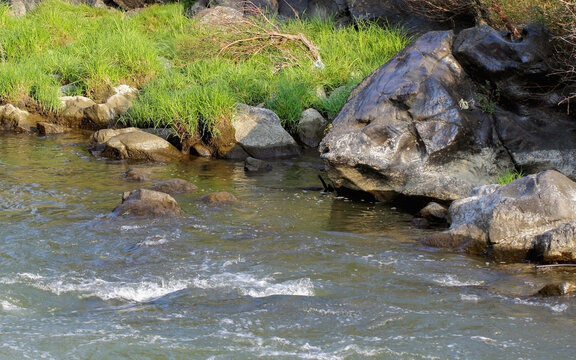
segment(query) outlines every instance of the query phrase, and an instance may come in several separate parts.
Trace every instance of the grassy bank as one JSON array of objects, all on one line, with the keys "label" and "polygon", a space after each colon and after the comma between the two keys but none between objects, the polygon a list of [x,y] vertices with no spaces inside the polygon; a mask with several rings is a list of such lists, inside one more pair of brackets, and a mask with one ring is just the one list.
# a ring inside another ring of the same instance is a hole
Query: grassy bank
[{"label": "grassy bank", "polygon": [[[54,0],[42,2],[34,11],[21,18],[11,16],[7,5],[0,2],[0,42],[2,49],[0,80],[0,101],[4,103],[26,104],[57,112],[60,106],[60,89],[64,84],[66,95],[86,95],[96,100],[105,98],[110,87],[125,83],[141,89],[141,95],[131,111],[120,120],[138,126],[175,127],[178,131],[201,136],[214,133],[218,122],[229,120],[234,103],[263,104],[277,113],[288,130],[295,130],[302,109],[313,107],[330,117],[336,114],[355,85],[406,45],[409,39],[400,28],[382,28],[372,23],[360,23],[357,28],[338,28],[329,20],[294,20],[280,23],[261,17],[248,22],[220,27],[204,24],[195,19],[185,18],[183,6],[177,3],[150,7],[132,13],[72,5]],[[294,38],[299,33],[319,50],[317,55],[304,42]],[[326,93],[326,97],[319,94],[320,88]],[[269,34],[291,35],[274,37]]]}]

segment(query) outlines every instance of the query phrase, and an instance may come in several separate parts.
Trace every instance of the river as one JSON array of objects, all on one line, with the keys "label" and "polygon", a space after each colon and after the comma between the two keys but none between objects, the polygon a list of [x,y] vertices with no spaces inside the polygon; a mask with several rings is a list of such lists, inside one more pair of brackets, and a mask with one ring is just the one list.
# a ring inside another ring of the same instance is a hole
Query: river
[{"label": "river", "polygon": [[[0,141],[0,359],[483,359],[568,359],[576,357],[576,297],[544,298],[530,296],[549,280],[574,275],[542,273],[525,266],[505,266],[470,256],[424,247],[416,240],[430,230],[413,229],[410,224],[411,216],[386,204],[350,201],[302,188],[318,184],[317,156],[274,162],[272,172],[248,176],[239,162],[199,159],[172,164],[136,164],[95,158],[88,153],[86,136],[75,134],[51,137],[1,134]],[[175,196],[187,215],[174,219],[114,219],[108,215],[120,201],[123,192],[172,178],[183,178],[200,187],[197,193]],[[202,194],[222,190],[231,192],[241,200],[237,205],[213,207],[197,201]],[[155,181],[139,183],[125,181],[121,174],[131,167],[145,168]]]}]

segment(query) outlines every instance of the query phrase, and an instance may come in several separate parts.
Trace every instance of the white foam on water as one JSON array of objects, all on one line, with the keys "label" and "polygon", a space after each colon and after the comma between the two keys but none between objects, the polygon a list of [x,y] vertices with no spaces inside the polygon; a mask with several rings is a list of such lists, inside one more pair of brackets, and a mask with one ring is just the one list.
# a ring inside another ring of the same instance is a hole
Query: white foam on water
[{"label": "white foam on water", "polygon": [[276,295],[307,296],[314,296],[314,286],[312,282],[309,278],[303,278],[295,280],[291,280],[280,283],[274,283],[272,278],[267,277],[263,278],[258,278],[250,274],[242,273],[225,273],[213,275],[207,278],[196,278],[193,282],[194,286],[204,289],[229,288],[237,290],[243,295],[254,297],[266,297]]},{"label": "white foam on water", "polygon": [[455,287],[476,286],[484,285],[484,281],[474,280],[464,280],[458,279],[455,275],[449,274],[445,274],[447,275],[434,276],[432,279],[434,282],[447,287]]},{"label": "white foam on water", "polygon": [[51,281],[43,284],[39,282],[33,285],[39,288],[51,292],[59,296],[63,294],[77,292],[82,293],[82,297],[87,297],[96,296],[106,301],[111,300],[120,300],[132,302],[144,302],[151,301],[171,293],[187,288],[189,284],[187,281],[178,280],[162,281],[146,281],[134,283],[122,282],[111,282],[96,278],[94,279],[82,279],[78,281],[68,280],[67,281],[59,280]]},{"label": "white foam on water", "polygon": [[164,236],[158,235],[153,235],[155,236],[150,236],[146,237],[146,239],[138,243],[139,246],[156,246],[168,243],[168,241]]},{"label": "white foam on water", "polygon": [[569,305],[564,303],[558,304],[552,304],[542,301],[537,301],[530,299],[531,300],[526,299],[516,298],[514,300],[515,305],[516,304],[534,306],[538,306],[545,307],[553,311],[554,312],[558,312],[558,313],[566,311],[569,307]]},{"label": "white foam on water", "polygon": [[477,295],[465,294],[461,294],[460,297],[462,301],[475,302],[481,301],[480,300],[481,298]]},{"label": "white foam on water", "polygon": [[6,312],[11,312],[15,311],[22,310],[22,308],[14,304],[13,304],[6,300],[0,300],[0,309]]}]

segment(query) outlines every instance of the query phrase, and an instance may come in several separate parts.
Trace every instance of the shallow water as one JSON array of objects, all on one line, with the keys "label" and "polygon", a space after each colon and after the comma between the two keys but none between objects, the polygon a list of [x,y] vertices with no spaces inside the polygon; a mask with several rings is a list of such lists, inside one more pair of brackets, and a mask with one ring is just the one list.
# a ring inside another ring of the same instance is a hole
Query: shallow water
[{"label": "shallow water", "polygon": [[[95,158],[88,154],[86,138],[80,135],[41,138],[24,135],[0,136],[0,359],[493,359],[566,359],[576,357],[576,297],[539,299],[530,295],[551,279],[570,278],[573,274],[526,271],[526,267],[503,267],[484,260],[423,247],[416,240],[426,233],[410,227],[410,216],[387,205],[347,201],[300,188],[319,185],[316,156],[275,163],[273,173],[246,176],[241,163],[199,159],[168,165],[132,164]],[[178,176],[199,186],[198,193],[175,196],[187,215],[177,219],[114,219],[107,216],[120,201],[122,192]],[[201,194],[222,190],[233,192],[241,201],[235,206],[209,207],[196,201]],[[120,175],[132,166],[150,169],[154,181],[143,183],[126,182]]]}]

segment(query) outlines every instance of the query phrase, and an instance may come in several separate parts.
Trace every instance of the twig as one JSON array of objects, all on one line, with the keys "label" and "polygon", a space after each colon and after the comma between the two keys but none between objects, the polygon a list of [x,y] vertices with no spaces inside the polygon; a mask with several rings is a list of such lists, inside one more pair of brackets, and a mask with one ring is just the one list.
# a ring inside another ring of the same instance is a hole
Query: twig
[{"label": "twig", "polygon": [[541,268],[558,267],[576,267],[576,264],[546,264],[544,265],[536,265],[536,268]]},{"label": "twig", "polygon": [[249,38],[242,39],[236,40],[223,47],[219,52],[219,54],[223,53],[228,49],[234,46],[245,42],[249,42],[262,40],[273,39],[284,39],[297,42],[301,42],[309,51],[313,57],[315,61],[321,60],[321,58],[317,48],[310,40],[308,40],[304,34],[300,33],[296,35],[276,32],[268,32],[263,35],[254,36]]}]

